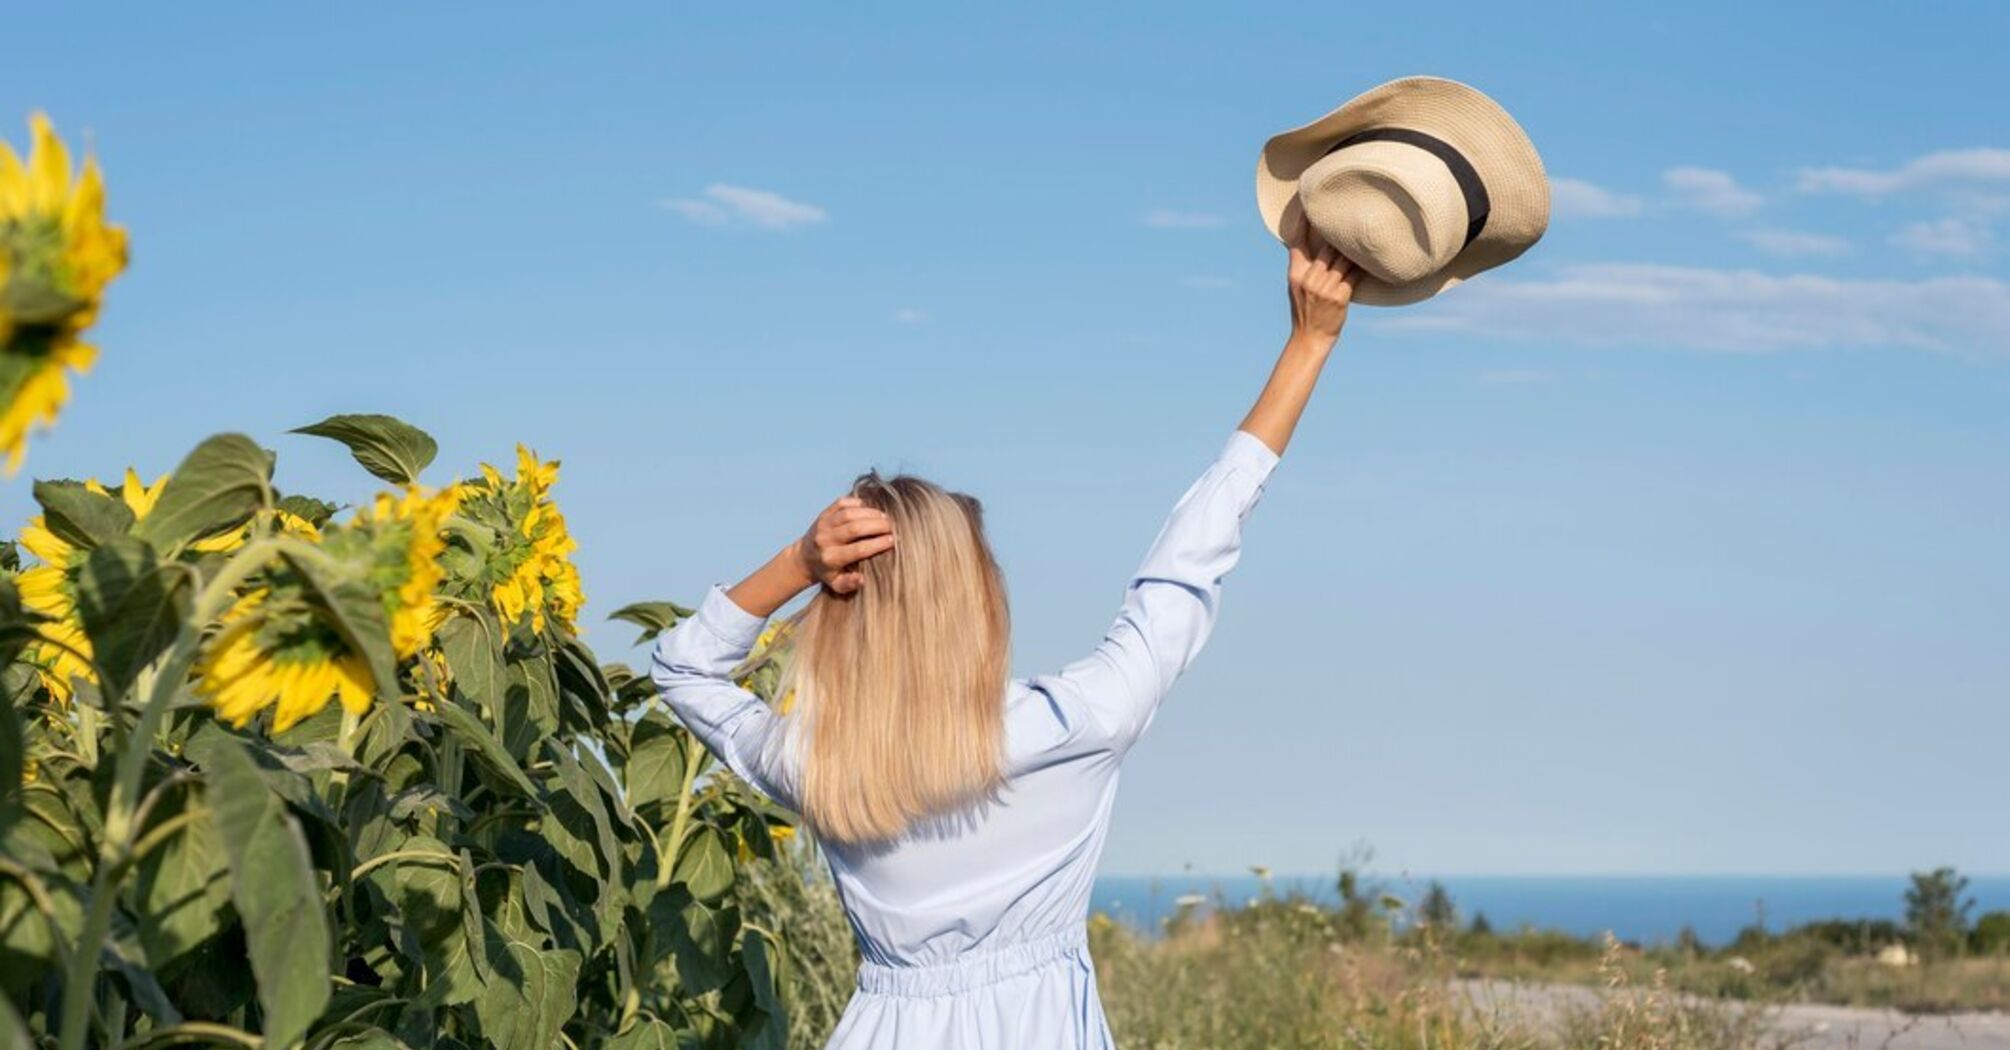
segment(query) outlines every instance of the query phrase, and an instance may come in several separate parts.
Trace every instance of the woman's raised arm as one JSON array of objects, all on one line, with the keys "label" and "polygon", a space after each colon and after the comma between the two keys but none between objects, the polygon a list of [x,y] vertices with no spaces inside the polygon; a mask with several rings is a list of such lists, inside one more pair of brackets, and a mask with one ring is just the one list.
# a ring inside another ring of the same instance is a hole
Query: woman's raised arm
[{"label": "woman's raised arm", "polygon": [[1031,680],[1030,685],[1053,694],[1068,694],[1097,727],[1094,737],[1120,756],[1145,732],[1167,691],[1204,644],[1216,619],[1222,582],[1240,558],[1241,527],[1288,442],[1344,323],[1353,288],[1353,269],[1328,248],[1310,250],[1302,243],[1291,247],[1288,278],[1293,317],[1292,333],[1255,405],[1215,459],[1179,500],[1126,591],[1121,611],[1095,651],[1055,675]]}]

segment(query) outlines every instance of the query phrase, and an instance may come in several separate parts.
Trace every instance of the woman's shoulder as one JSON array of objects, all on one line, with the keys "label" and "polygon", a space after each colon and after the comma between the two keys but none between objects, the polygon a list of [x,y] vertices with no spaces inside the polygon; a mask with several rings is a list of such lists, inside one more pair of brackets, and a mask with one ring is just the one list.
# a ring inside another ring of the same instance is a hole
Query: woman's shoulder
[{"label": "woman's shoulder", "polygon": [[1009,680],[1006,693],[1005,716],[1009,755],[1013,769],[1035,767],[1058,760],[1108,750],[1097,725],[1090,717],[1087,706],[1072,683],[1058,676],[1044,675]]}]

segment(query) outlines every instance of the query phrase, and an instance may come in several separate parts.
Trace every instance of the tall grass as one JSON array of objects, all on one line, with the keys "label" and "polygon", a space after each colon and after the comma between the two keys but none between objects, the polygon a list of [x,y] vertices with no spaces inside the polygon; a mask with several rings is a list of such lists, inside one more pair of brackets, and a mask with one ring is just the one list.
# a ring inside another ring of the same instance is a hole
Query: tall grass
[{"label": "tall grass", "polygon": [[[1576,990],[1472,980],[1470,965],[1429,933],[1398,938],[1380,923],[1364,926],[1346,914],[1297,899],[1273,898],[1206,914],[1186,910],[1153,937],[1099,915],[1090,922],[1090,942],[1106,1012],[1119,1045],[1127,1050],[1740,1050],[1775,1050],[1792,1042],[1772,1030],[1765,1006],[1694,997],[1675,990],[1665,973],[1639,980],[1637,955],[1610,941],[1591,964],[1598,984]],[[794,955],[784,964],[792,1050],[814,1050],[826,1041],[851,993],[857,963],[848,925],[820,862],[805,848],[794,851],[795,863],[750,887],[742,901],[752,921],[777,923]]]}]

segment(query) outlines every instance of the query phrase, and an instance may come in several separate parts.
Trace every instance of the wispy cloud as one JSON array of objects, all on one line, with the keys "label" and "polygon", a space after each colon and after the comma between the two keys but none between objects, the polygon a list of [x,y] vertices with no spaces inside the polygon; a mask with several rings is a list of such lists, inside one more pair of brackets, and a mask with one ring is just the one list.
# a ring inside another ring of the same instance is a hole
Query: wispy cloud
[{"label": "wispy cloud", "polygon": [[910,307],[903,307],[895,310],[892,315],[892,320],[899,324],[910,325],[921,324],[928,320],[928,314],[918,309]]},{"label": "wispy cloud", "polygon": [[1763,202],[1760,195],[1742,186],[1728,173],[1719,170],[1690,166],[1672,168],[1662,174],[1663,184],[1679,206],[1719,217],[1740,217],[1756,211]]},{"label": "wispy cloud", "polygon": [[1161,209],[1155,209],[1145,213],[1141,222],[1147,227],[1157,229],[1213,229],[1226,225],[1226,219],[1218,213]]},{"label": "wispy cloud", "polygon": [[1958,259],[1972,259],[1986,254],[1993,243],[1993,234],[1989,227],[1978,221],[1964,218],[1945,218],[1937,220],[1914,222],[1903,227],[1890,239],[1895,246],[1919,255]]},{"label": "wispy cloud", "polygon": [[1849,253],[1852,249],[1849,241],[1841,237],[1828,235],[1770,228],[1743,231],[1738,237],[1767,255],[1782,257],[1835,256]]},{"label": "wispy cloud", "polygon": [[2010,183],[2010,148],[1971,148],[1928,153],[1893,169],[1874,169],[1827,167],[1802,169],[1798,176],[1798,188],[1813,192],[1834,192],[1873,197],[1928,187],[1964,184]]},{"label": "wispy cloud", "polygon": [[1566,218],[1616,218],[1637,215],[1643,210],[1644,203],[1639,197],[1615,192],[1588,181],[1572,178],[1552,178],[1550,184],[1552,205],[1558,216]]},{"label": "wispy cloud", "polygon": [[1538,339],[1592,346],[1633,346],[1730,352],[1766,352],[1855,347],[1896,347],[1995,357],[2010,355],[2010,283],[1981,276],[1939,277],[1917,280],[1852,279],[1663,265],[1610,263],[1566,267],[1554,278],[1542,280],[1480,279],[1415,312],[1382,323],[1385,329],[1469,332],[1479,336]]},{"label": "wispy cloud", "polygon": [[822,223],[828,220],[828,213],[820,207],[791,199],[775,192],[730,184],[716,183],[706,187],[700,197],[663,199],[657,202],[659,206],[700,224],[713,226],[744,225],[771,230],[784,230]]}]

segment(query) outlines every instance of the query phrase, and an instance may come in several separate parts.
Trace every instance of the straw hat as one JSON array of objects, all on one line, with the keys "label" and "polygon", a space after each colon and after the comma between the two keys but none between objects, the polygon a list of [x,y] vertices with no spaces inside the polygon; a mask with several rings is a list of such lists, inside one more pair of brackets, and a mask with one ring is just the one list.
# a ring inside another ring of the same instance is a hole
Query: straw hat
[{"label": "straw hat", "polygon": [[1414,303],[1523,253],[1542,236],[1549,218],[1549,189],[1542,162],[1528,136],[1498,104],[1472,87],[1436,77],[1413,77],[1392,81],[1363,93],[1317,121],[1271,138],[1264,146],[1257,170],[1257,204],[1268,229],[1287,242],[1307,219],[1319,236],[1363,270],[1352,301],[1377,305]]}]

